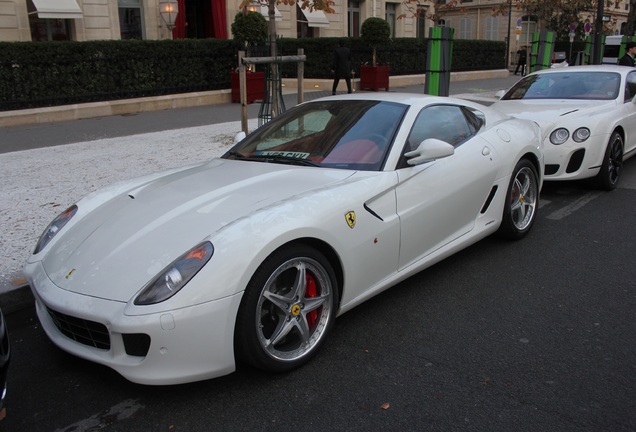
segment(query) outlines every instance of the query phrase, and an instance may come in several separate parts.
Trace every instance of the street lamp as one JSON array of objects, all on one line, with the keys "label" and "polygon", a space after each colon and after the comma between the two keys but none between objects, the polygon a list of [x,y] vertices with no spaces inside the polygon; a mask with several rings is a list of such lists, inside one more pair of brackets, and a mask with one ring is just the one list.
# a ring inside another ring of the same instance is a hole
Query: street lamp
[{"label": "street lamp", "polygon": [[171,31],[175,28],[176,24],[176,20],[179,10],[178,4],[177,0],[160,0],[159,4],[159,8],[160,14],[165,23],[167,28]]},{"label": "street lamp", "polygon": [[247,5],[245,9],[249,12],[260,12],[261,10],[262,5],[261,5],[260,1],[256,0],[250,0]]}]

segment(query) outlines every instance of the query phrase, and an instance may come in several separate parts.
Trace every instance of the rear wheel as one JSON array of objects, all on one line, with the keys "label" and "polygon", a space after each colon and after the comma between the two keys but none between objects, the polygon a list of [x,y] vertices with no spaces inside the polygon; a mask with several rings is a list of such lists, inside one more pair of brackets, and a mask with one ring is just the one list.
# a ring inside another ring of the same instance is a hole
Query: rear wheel
[{"label": "rear wheel", "polygon": [[277,251],[265,260],[257,270],[246,288],[238,313],[235,334],[235,346],[238,359],[258,368],[273,372],[284,372],[295,368],[303,364],[316,354],[333,325],[337,309],[338,290],[334,271],[326,258],[318,251],[310,247],[298,244]]},{"label": "rear wheel", "polygon": [[519,239],[526,235],[530,230],[536,218],[536,213],[538,208],[539,192],[538,176],[534,165],[528,159],[522,159],[517,164],[513,172],[508,189],[504,206],[503,217],[502,223],[499,229],[498,233],[503,237],[511,239]]},{"label": "rear wheel", "polygon": [[616,188],[620,178],[623,162],[623,149],[624,145],[622,136],[618,132],[614,132],[611,137],[608,144],[600,170],[596,178],[597,183],[600,188],[608,191]]}]

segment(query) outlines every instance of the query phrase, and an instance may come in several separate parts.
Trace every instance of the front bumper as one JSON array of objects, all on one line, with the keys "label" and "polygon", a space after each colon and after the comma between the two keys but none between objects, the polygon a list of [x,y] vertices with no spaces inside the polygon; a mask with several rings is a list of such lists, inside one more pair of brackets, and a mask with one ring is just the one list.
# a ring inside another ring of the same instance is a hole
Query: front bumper
[{"label": "front bumper", "polygon": [[609,139],[609,135],[598,135],[589,138],[585,143],[577,143],[571,140],[561,145],[553,145],[547,137],[544,142],[544,150],[545,168],[544,172],[546,181],[578,180],[595,177],[598,173],[604,156],[606,145]]},{"label": "front bumper", "polygon": [[[206,303],[180,309],[144,315],[123,315],[126,303],[111,301],[70,292],[57,287],[47,276],[40,262],[26,264],[24,272],[34,294],[37,314],[44,330],[52,341],[60,348],[76,356],[110,367],[132,382],[156,385],[176,384],[207,379],[229,374],[235,370],[233,343],[234,326],[242,293]],[[69,321],[71,326],[89,323],[85,334],[90,334],[92,325],[105,330],[106,334],[92,339],[109,342],[94,344],[82,338],[68,336],[82,332],[68,329]],[[133,350],[123,342],[128,335],[147,335],[150,343],[142,350]],[[65,317],[60,326],[60,316]]]}]

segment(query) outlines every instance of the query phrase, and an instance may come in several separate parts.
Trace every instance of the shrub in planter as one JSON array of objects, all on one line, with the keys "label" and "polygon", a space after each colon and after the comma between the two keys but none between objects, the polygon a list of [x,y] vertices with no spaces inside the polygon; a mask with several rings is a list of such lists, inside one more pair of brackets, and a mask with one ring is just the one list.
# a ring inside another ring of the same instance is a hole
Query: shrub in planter
[{"label": "shrub in planter", "polygon": [[378,66],[377,61],[376,49],[380,45],[387,44],[390,40],[390,27],[386,20],[376,17],[372,17],[365,20],[361,27],[361,40],[372,47],[372,66],[361,65],[360,70],[360,89],[369,89],[376,91],[383,87],[387,92],[389,89],[389,66]]},{"label": "shrub in planter", "polygon": [[236,15],[234,21],[231,26],[231,30],[233,35],[234,40],[238,42],[242,46],[249,50],[250,47],[262,44],[267,40],[268,32],[268,24],[264,17],[258,12],[251,11],[246,13],[240,12]]},{"label": "shrub in planter", "polygon": [[[264,44],[268,36],[268,24],[264,17],[259,12],[240,12],[236,15],[231,28],[234,40],[242,47],[246,50],[247,56],[251,56],[252,47]],[[247,94],[247,104],[257,100],[261,100],[264,98],[265,76],[264,72],[256,72],[250,70],[247,76],[246,86]],[[239,77],[237,72],[231,72],[230,80],[231,88],[232,102],[240,102]]]},{"label": "shrub in planter", "polygon": [[364,21],[361,27],[361,38],[364,42],[372,47],[372,65],[377,66],[376,50],[378,45],[387,44],[390,40],[390,27],[387,21],[381,18],[375,17],[370,17]]}]

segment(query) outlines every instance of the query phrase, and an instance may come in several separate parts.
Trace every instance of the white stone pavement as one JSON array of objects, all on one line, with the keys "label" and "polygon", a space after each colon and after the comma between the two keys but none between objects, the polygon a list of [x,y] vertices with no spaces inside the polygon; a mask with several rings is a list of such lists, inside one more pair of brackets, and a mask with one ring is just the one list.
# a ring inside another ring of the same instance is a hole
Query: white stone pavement
[{"label": "white stone pavement", "polygon": [[[77,143],[60,146],[0,154],[0,233],[0,293],[18,284],[16,280],[21,276],[21,270],[42,232],[55,216],[87,194],[97,189],[116,182],[164,170],[205,161],[222,154],[233,142],[235,134],[241,130],[240,121],[213,125]],[[249,130],[256,128],[258,120],[249,120]]]}]

